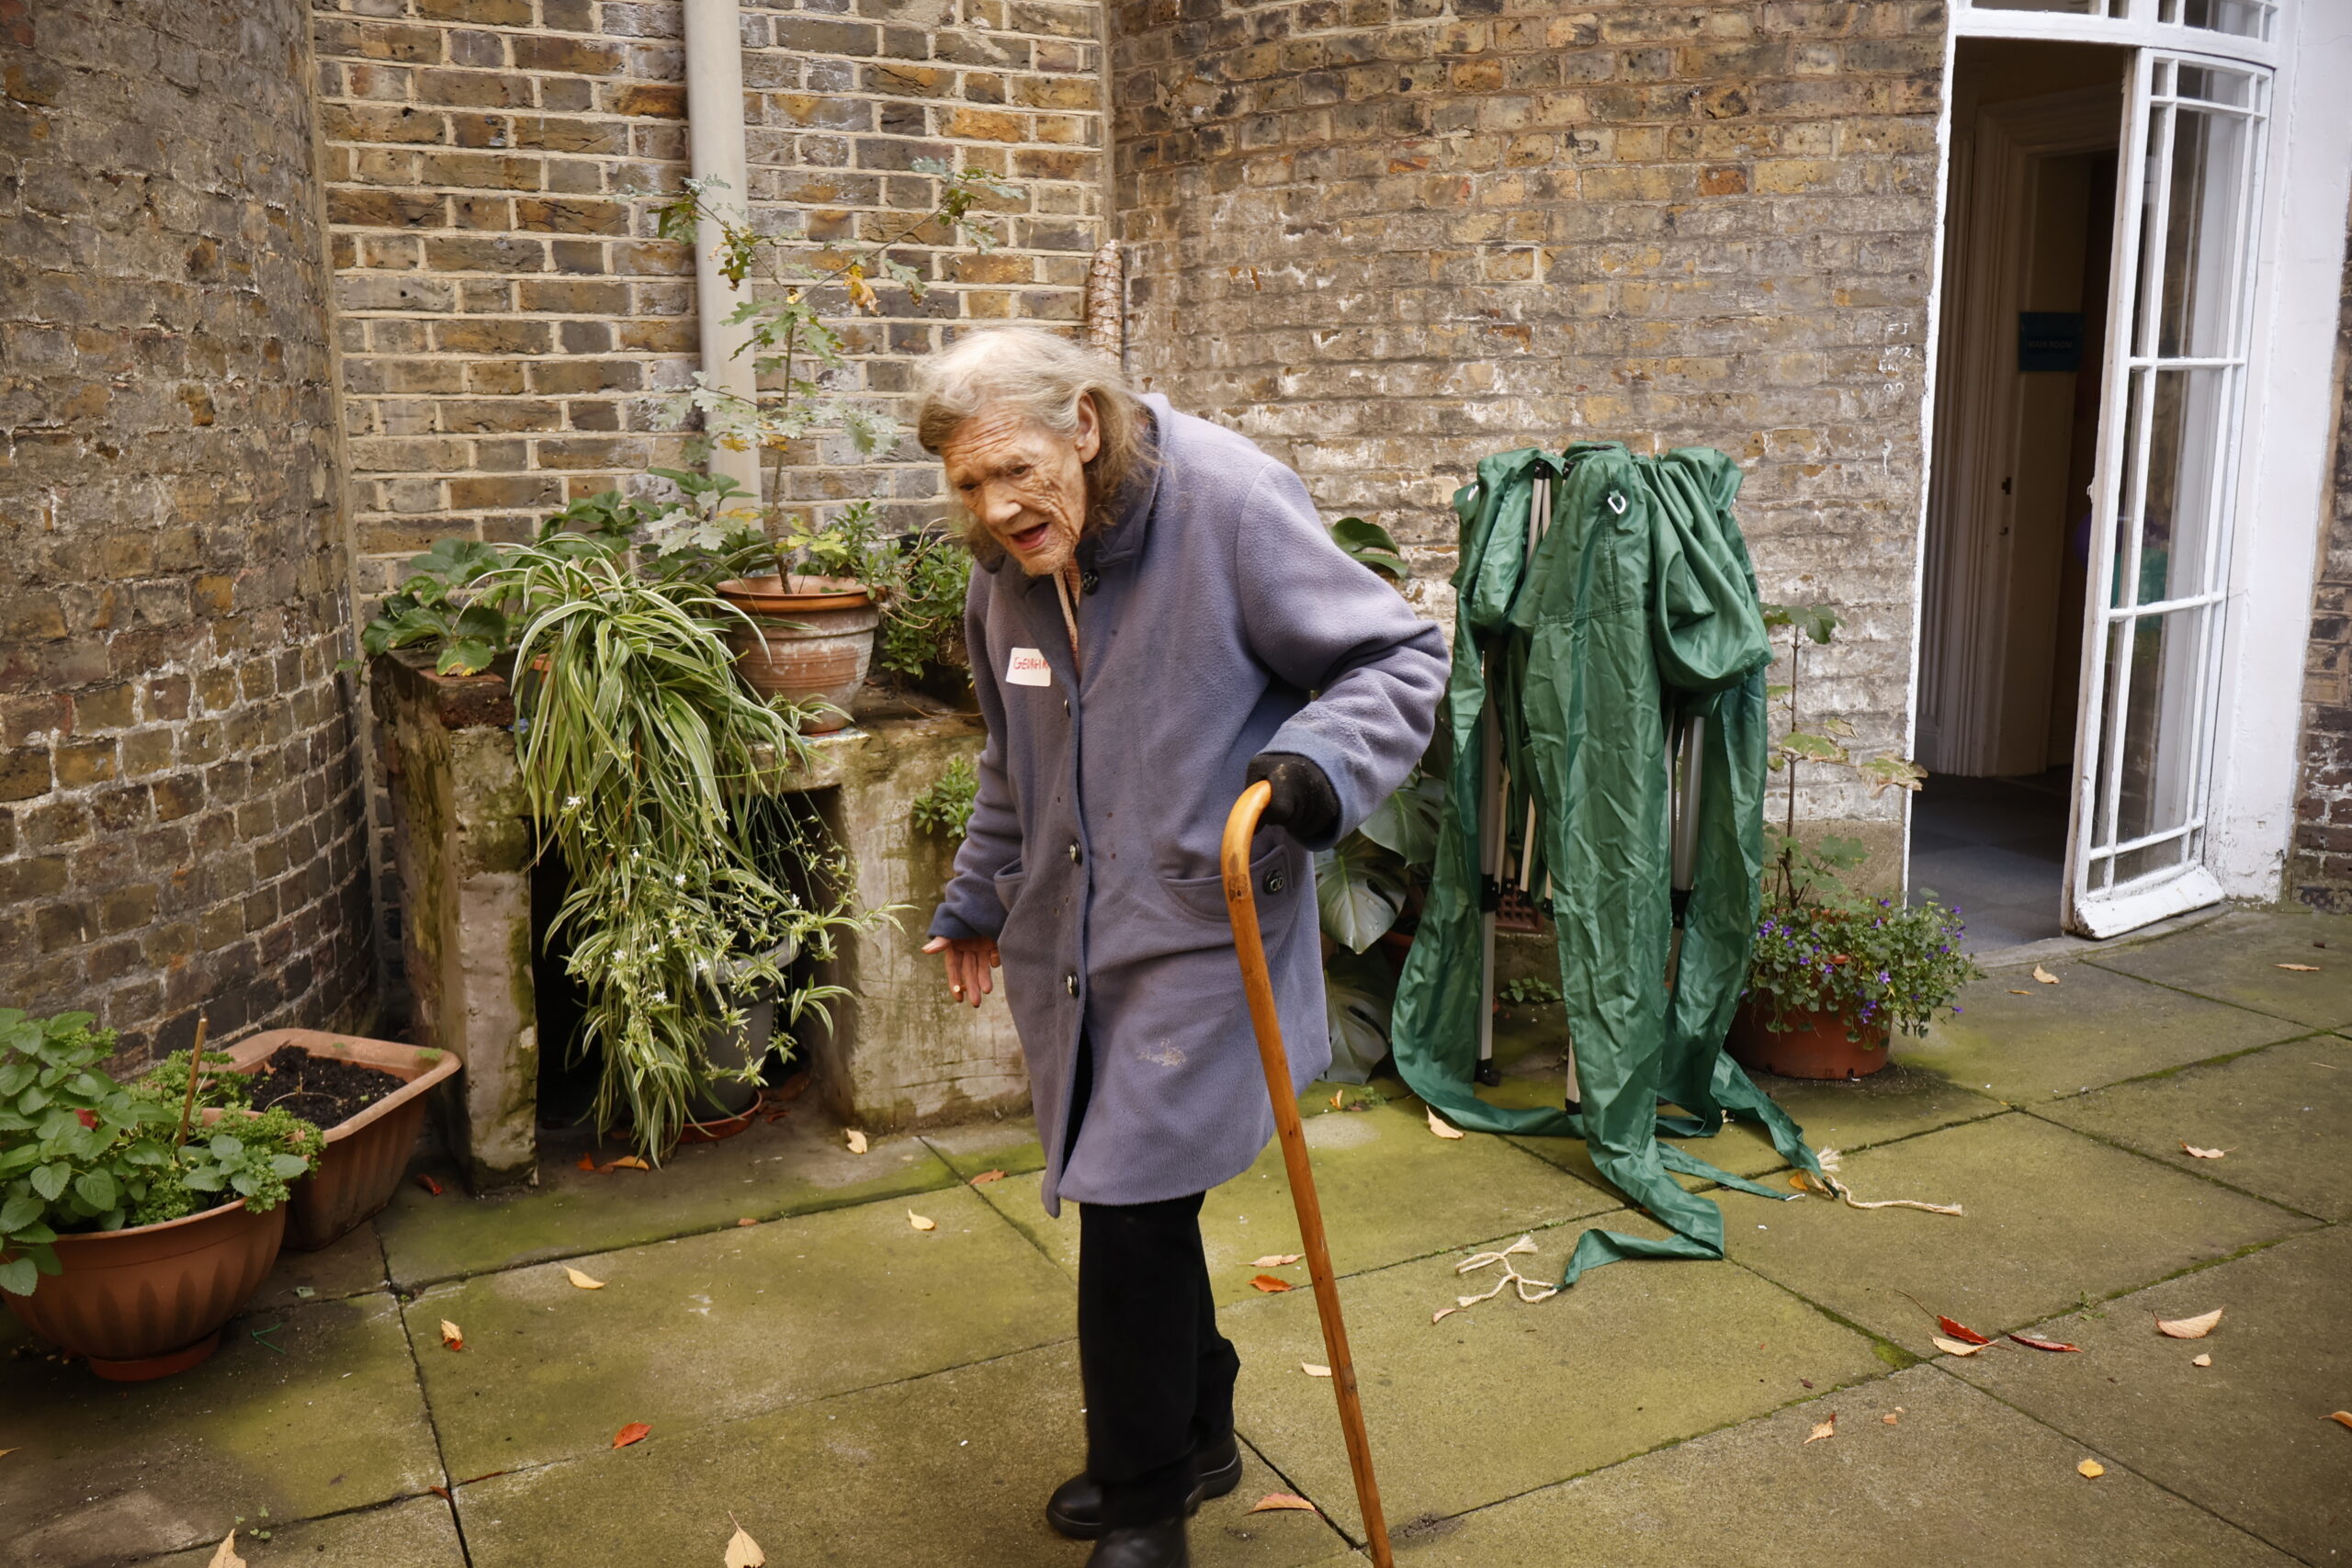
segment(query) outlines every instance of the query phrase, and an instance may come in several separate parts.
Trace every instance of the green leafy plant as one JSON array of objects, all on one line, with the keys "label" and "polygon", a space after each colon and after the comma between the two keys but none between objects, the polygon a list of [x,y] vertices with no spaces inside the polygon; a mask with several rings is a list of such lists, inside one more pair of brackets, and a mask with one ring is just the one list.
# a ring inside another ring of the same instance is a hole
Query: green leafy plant
[{"label": "green leafy plant", "polygon": [[1328,532],[1335,544],[1352,558],[1396,585],[1401,585],[1410,575],[1400,548],[1392,536],[1382,526],[1357,516],[1347,516],[1329,525]]},{"label": "green leafy plant", "polygon": [[1839,622],[1827,606],[1784,606],[1764,605],[1767,628],[1789,631],[1789,682],[1768,688],[1769,700],[1781,706],[1787,723],[1767,762],[1783,776],[1785,800],[1782,829],[1770,837],[1771,867],[1748,976],[1748,993],[1760,1000],[1769,1030],[1785,1032],[1793,1014],[1821,1012],[1844,1019],[1849,1041],[1875,1040],[1880,1031],[1917,1031],[1982,971],[1960,948],[1963,928],[1958,910],[1927,900],[1909,908],[1857,894],[1844,879],[1866,861],[1865,846],[1851,838],[1823,834],[1808,843],[1796,835],[1797,774],[1808,763],[1841,767],[1861,777],[1875,796],[1888,788],[1918,789],[1928,775],[1916,763],[1894,753],[1857,760],[1845,743],[1856,734],[1852,724],[1835,715],[1805,727],[1800,705],[1804,649],[1830,643]]},{"label": "green leafy plant", "polygon": [[[204,1077],[190,1107],[184,1052],[178,1074],[124,1085],[98,1066],[114,1052],[114,1032],[91,1029],[92,1014],[73,1012],[43,1020],[0,1009],[0,1291],[28,1296],[42,1275],[60,1271],[52,1243],[61,1235],[163,1223],[240,1199],[253,1212],[265,1212],[286,1201],[289,1182],[314,1168],[324,1139],[317,1128],[279,1109],[257,1116],[242,1112],[237,1085],[225,1075]],[[211,1126],[190,1121],[190,1110],[225,1111]]]},{"label": "green leafy plant", "polygon": [[[780,1032],[843,994],[839,987],[791,983],[770,953],[783,948],[828,958],[840,933],[871,929],[891,912],[853,915],[840,852],[805,827],[780,858],[753,840],[744,797],[759,776],[805,761],[797,711],[763,705],[737,677],[725,632],[747,618],[695,581],[649,582],[615,558],[526,548],[514,562],[526,602],[540,606],[517,644],[518,766],[536,818],[572,880],[549,932],[571,939],[568,970],[586,990],[581,1048],[602,1052],[595,1116],[605,1130],[628,1122],[642,1154],[658,1160],[676,1144],[694,1092],[714,1076],[706,1038],[743,1024],[737,997],[750,988],[775,991]],[[807,886],[797,889],[780,881],[796,871]]]},{"label": "green leafy plant", "polygon": [[1563,999],[1562,992],[1555,986],[1536,977],[1520,977],[1504,984],[1497,993],[1499,1001],[1517,1006],[1533,1006],[1557,1003]]},{"label": "green leafy plant", "polygon": [[904,540],[892,563],[893,577],[880,601],[883,614],[875,659],[883,670],[910,677],[921,675],[928,666],[943,665],[962,668],[967,661],[963,631],[963,617],[972,566],[970,551],[942,529],[929,528]]},{"label": "green leafy plant", "polygon": [[949,764],[929,789],[916,798],[910,807],[910,817],[916,828],[956,842],[963,840],[977,800],[978,777],[970,759],[958,756]]}]

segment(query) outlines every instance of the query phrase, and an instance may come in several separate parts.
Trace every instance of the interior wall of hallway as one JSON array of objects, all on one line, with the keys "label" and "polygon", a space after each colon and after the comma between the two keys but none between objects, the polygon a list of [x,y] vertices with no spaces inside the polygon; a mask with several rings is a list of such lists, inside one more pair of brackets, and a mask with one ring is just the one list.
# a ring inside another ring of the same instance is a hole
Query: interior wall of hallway
[{"label": "interior wall of hallway", "polygon": [[303,0],[195,0],[165,6],[119,0],[0,1],[0,1003],[39,1013],[86,1010],[118,1031],[131,1061],[188,1043],[199,1008],[209,1010],[216,1037],[266,1025],[354,1026],[370,1003],[374,979],[349,682],[335,671],[350,634]]},{"label": "interior wall of hallway", "polygon": [[[1770,600],[1833,603],[1847,621],[1839,644],[1807,655],[1812,710],[1849,716],[1863,751],[1901,749],[1905,741],[1945,16],[1937,0],[1708,0],[1554,5],[1542,0],[1111,1],[1115,200],[1129,256],[1131,366],[1180,406],[1243,431],[1301,471],[1326,513],[1373,516],[1414,546],[1451,544],[1450,496],[1485,453],[1613,438],[1641,448],[1713,445],[1746,467],[1740,513]],[[1899,854],[1902,804],[1822,777],[1803,815],[1856,825],[1886,860]]]}]

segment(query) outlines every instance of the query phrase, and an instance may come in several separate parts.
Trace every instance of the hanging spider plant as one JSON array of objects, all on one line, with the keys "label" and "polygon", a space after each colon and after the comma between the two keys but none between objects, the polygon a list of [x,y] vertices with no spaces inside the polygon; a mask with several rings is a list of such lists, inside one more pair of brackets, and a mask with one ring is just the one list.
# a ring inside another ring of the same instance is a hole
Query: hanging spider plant
[{"label": "hanging spider plant", "polygon": [[[704,585],[690,580],[646,581],[616,556],[523,547],[507,567],[532,614],[516,648],[517,759],[536,821],[567,863],[572,882],[548,932],[571,939],[567,969],[586,991],[580,1050],[601,1050],[602,1070],[594,1112],[602,1130],[628,1123],[641,1152],[657,1159],[675,1145],[696,1089],[713,1077],[706,1037],[743,1025],[737,993],[774,988],[781,1023],[826,1013],[841,987],[787,984],[776,951],[828,957],[840,932],[871,929],[889,913],[852,914],[839,851],[800,815],[777,810],[750,788],[757,775],[789,768],[806,757],[798,710],[763,704],[738,680],[725,630],[744,617]],[[797,838],[782,847],[754,840],[753,818]],[[786,885],[786,865],[803,874],[802,890]]]}]

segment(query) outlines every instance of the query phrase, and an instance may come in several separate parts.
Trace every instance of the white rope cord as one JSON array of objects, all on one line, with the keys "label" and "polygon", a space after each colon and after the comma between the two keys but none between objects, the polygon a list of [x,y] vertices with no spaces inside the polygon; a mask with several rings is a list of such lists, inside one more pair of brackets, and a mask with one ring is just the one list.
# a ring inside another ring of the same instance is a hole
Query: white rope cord
[{"label": "white rope cord", "polygon": [[[1841,1199],[1848,1206],[1865,1210],[1905,1208],[1957,1217],[1965,1217],[1963,1208],[1958,1204],[1946,1205],[1909,1200],[1860,1201],[1835,1176],[1840,1164],[1838,1152],[1832,1148],[1823,1148],[1816,1153],[1823,1174],[1822,1180],[1829,1190],[1821,1195]],[[1794,1174],[1794,1179],[1808,1190],[1815,1186],[1801,1169]]]},{"label": "white rope cord", "polygon": [[1505,1273],[1490,1291],[1479,1295],[1457,1297],[1457,1307],[1465,1307],[1495,1298],[1507,1287],[1516,1285],[1520,1300],[1532,1305],[1559,1292],[1558,1284],[1531,1279],[1519,1273],[1510,1259],[1517,1255],[1532,1255],[1538,1250],[1530,1233],[1505,1249],[1474,1255],[1456,1265],[1457,1276],[1500,1263]]}]

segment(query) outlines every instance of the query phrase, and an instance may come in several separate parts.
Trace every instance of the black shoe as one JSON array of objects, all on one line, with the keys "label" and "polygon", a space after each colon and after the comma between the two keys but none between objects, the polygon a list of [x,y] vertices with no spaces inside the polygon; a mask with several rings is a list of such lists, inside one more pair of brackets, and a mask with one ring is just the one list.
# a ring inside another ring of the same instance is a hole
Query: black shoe
[{"label": "black shoe", "polygon": [[1115,1528],[1104,1533],[1088,1558],[1087,1568],[1191,1568],[1184,1516],[1181,1516],[1148,1526]]},{"label": "black shoe", "polygon": [[[1057,1487],[1046,1506],[1046,1517],[1053,1529],[1072,1540],[1093,1540],[1103,1537],[1102,1485],[1090,1475],[1082,1472]],[[1198,1452],[1194,1458],[1194,1483],[1186,1501],[1186,1515],[1195,1511],[1204,1500],[1227,1495],[1239,1484],[1242,1467],[1236,1438],[1230,1434]]]}]

